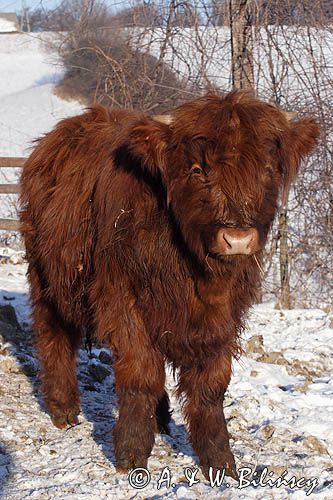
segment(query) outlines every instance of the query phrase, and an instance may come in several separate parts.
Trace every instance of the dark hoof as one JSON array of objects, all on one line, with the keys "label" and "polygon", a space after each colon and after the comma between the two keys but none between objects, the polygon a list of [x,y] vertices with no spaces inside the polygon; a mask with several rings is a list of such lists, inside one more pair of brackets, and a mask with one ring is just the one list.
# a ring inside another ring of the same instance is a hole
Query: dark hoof
[{"label": "dark hoof", "polygon": [[148,457],[132,456],[130,457],[129,457],[117,459],[116,470],[119,473],[127,473],[130,469],[141,468],[147,468],[148,461]]},{"label": "dark hoof", "polygon": [[60,429],[66,429],[66,428],[74,426],[78,424],[78,418],[77,413],[71,412],[64,413],[60,415],[51,415],[51,419],[54,426]]},{"label": "dark hoof", "polygon": [[158,432],[162,434],[170,435],[169,424],[171,420],[172,411],[170,411],[170,405],[169,398],[166,391],[163,396],[159,401],[156,409],[156,413]]},{"label": "dark hoof", "polygon": [[158,424],[158,431],[160,434],[164,434],[170,436],[170,430],[168,424],[164,423],[162,424]]},{"label": "dark hoof", "polygon": [[236,466],[234,457],[230,450],[226,452],[222,452],[212,460],[210,465],[201,464],[201,469],[204,476],[208,481],[210,480],[209,471],[211,466],[212,472],[214,478],[218,470],[225,470],[225,475],[231,477],[237,481],[239,480],[239,478]]}]

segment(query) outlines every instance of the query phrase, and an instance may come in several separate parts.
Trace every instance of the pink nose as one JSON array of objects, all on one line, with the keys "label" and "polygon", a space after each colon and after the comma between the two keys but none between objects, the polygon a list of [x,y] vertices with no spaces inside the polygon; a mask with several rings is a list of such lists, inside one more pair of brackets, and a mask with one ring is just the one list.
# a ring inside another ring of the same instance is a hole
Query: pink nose
[{"label": "pink nose", "polygon": [[256,228],[245,229],[221,228],[217,235],[217,247],[218,253],[226,255],[230,255],[243,254],[248,255],[253,253],[259,250],[259,234]]}]

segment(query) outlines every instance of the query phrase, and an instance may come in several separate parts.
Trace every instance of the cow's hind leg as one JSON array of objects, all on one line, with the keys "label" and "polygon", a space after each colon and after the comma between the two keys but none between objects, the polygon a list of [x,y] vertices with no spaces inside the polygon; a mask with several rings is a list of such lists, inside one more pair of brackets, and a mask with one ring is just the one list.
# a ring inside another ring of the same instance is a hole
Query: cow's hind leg
[{"label": "cow's hind leg", "polygon": [[60,316],[56,308],[50,301],[48,297],[48,284],[43,272],[38,250],[38,231],[36,232],[29,210],[22,210],[21,215],[21,228],[25,243],[27,259],[29,263],[28,269],[32,306],[32,316],[35,335],[35,343],[40,363],[40,376],[45,403],[54,424],[59,428],[63,428],[76,422],[76,417],[80,411],[78,387],[76,373],[76,364],[75,355],[79,344],[81,332],[75,326],[64,321]]},{"label": "cow's hind leg", "polygon": [[193,447],[199,458],[202,471],[206,478],[209,479],[209,468],[212,467],[213,471],[217,469],[225,469],[225,474],[237,479],[237,472],[234,458],[229,445],[229,437],[223,410],[223,404],[224,394],[230,380],[231,366],[231,360],[229,355],[222,355],[207,363],[204,369],[194,367],[180,369],[179,393],[185,393],[186,397],[185,412],[189,427],[190,436]]},{"label": "cow's hind leg", "polygon": [[65,428],[69,425],[74,425],[77,421],[77,416],[80,410],[78,387],[76,373],[76,362],[75,357],[80,338],[80,333],[73,325],[67,324],[59,317],[51,305],[41,300],[34,304],[33,311],[34,324],[36,332],[36,345],[41,365],[41,380],[45,403],[54,425],[59,428]]}]

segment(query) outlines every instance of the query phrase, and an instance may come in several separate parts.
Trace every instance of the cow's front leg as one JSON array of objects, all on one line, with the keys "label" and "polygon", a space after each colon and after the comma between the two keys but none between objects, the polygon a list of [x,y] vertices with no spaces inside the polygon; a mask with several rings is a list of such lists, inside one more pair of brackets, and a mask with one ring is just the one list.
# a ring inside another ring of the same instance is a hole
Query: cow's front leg
[{"label": "cow's front leg", "polygon": [[[118,470],[124,472],[133,467],[146,467],[154,442],[154,437],[157,427],[156,409],[159,401],[164,395],[165,376],[164,359],[160,351],[153,345],[140,313],[136,307],[134,299],[129,298],[127,293],[127,301],[113,302],[111,306],[99,310],[97,333],[98,339],[107,340],[114,354],[114,364],[119,410],[119,417],[113,432],[114,451]],[[115,296],[123,299],[126,293],[120,293]],[[113,295],[109,292],[106,297]]]},{"label": "cow's front leg", "polygon": [[152,450],[157,429],[156,408],[164,389],[165,376],[163,356],[150,345],[140,345],[138,337],[135,343],[127,345],[125,351],[117,352],[117,360],[115,364],[116,386],[119,403],[119,417],[113,433],[115,456],[118,470],[124,472],[131,468],[147,466],[147,462]]},{"label": "cow's front leg", "polygon": [[147,468],[147,462],[152,450],[157,430],[155,411],[157,398],[154,394],[148,391],[136,390],[121,390],[119,393],[119,417],[113,432],[114,446],[117,468],[118,472],[125,472],[132,468],[141,467]]},{"label": "cow's front leg", "polygon": [[115,366],[116,384],[119,406],[119,417],[113,432],[114,449],[118,471],[123,472],[135,467],[147,467],[147,462],[152,450],[157,430],[156,408],[159,400],[163,394],[165,378],[163,356],[149,343],[140,343],[140,336],[142,341],[142,331],[133,341],[117,352]]},{"label": "cow's front leg", "polygon": [[230,380],[231,368],[231,356],[223,355],[207,362],[205,368],[201,369],[193,367],[181,369],[180,373],[179,392],[186,395],[185,413],[189,428],[192,445],[199,458],[201,468],[205,477],[209,480],[209,468],[218,469],[225,469],[225,474],[237,479],[237,472],[234,457],[230,449],[228,432],[223,410],[223,404],[224,394]]}]

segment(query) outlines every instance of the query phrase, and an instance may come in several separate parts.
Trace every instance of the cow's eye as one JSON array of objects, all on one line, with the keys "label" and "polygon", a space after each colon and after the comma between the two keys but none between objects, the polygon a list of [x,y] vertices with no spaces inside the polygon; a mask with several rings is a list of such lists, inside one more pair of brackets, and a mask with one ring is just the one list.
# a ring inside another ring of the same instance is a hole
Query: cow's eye
[{"label": "cow's eye", "polygon": [[203,171],[199,164],[193,164],[191,168],[191,173],[199,175],[202,175],[203,173]]}]

